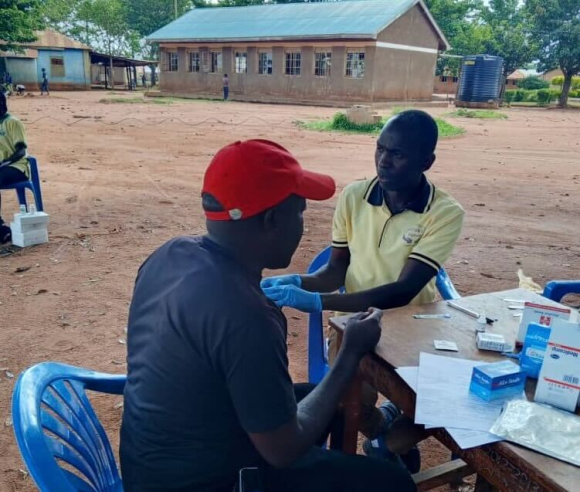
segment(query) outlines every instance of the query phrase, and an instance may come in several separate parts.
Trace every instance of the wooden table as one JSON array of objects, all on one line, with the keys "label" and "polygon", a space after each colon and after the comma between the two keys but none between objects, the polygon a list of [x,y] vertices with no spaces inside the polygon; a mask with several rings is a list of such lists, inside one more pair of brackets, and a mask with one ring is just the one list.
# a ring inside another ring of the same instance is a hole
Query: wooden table
[{"label": "wooden table", "polygon": [[[359,377],[368,382],[409,416],[414,417],[416,394],[396,373],[395,368],[409,366],[419,366],[419,352],[490,362],[506,359],[497,353],[478,350],[475,341],[476,320],[451,308],[444,301],[421,306],[411,306],[385,311],[382,321],[382,337],[374,353],[367,356],[362,360],[359,369]],[[460,449],[444,429],[434,429],[433,435],[474,470],[493,487],[503,491],[516,492],[565,491],[580,491],[580,468],[507,442],[502,442],[465,450]],[[487,317],[499,320],[488,326],[487,331],[504,335],[507,341],[514,341],[521,319],[513,316],[517,311],[507,309],[508,303],[502,299],[519,299],[555,306],[559,304],[525,290],[518,289],[508,291],[465,297],[456,302],[477,312],[484,308]],[[358,399],[360,380],[352,386],[344,401],[346,416],[342,437],[344,451],[356,453],[356,444],[360,403]],[[434,338],[455,341],[459,349],[457,353],[436,351],[433,345]],[[451,313],[451,319],[419,320],[413,318],[413,314],[431,314],[436,313]],[[340,333],[344,330],[345,323],[348,317],[331,318],[330,325]],[[528,397],[533,394],[536,383],[530,380],[527,389]]]}]

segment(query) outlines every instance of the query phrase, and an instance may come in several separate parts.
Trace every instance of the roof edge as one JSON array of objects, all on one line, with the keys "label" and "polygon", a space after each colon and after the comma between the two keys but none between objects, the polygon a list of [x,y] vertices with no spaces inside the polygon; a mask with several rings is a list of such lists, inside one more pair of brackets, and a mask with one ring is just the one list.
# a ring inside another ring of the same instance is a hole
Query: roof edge
[{"label": "roof edge", "polygon": [[441,51],[451,50],[451,46],[449,42],[441,30],[436,21],[423,0],[418,0],[414,3],[420,5],[423,11],[428,18],[444,45],[445,49]]},{"label": "roof edge", "polygon": [[165,43],[188,42],[194,43],[243,42],[294,41],[292,40],[329,40],[336,39],[357,41],[355,40],[376,40],[376,35],[372,34],[355,34],[341,35],[334,34],[330,35],[320,35],[314,36],[310,35],[306,36],[277,36],[242,38],[184,38],[158,39],[144,38],[149,43]]}]

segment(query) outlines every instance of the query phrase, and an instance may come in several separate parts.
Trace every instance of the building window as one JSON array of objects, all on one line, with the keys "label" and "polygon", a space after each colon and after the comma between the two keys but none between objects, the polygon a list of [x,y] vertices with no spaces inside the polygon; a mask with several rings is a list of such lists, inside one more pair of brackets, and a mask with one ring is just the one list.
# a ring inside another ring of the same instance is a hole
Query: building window
[{"label": "building window", "polygon": [[222,71],[222,52],[220,51],[211,51],[210,54],[210,72],[213,73],[221,73]]},{"label": "building window", "polygon": [[164,65],[164,70],[167,71],[174,72],[178,71],[178,53],[176,52],[166,52],[166,62]]},{"label": "building window", "polygon": [[440,76],[441,83],[442,82],[447,82],[448,78],[447,76]]},{"label": "building window", "polygon": [[331,68],[331,58],[332,56],[331,52],[315,52],[315,68],[314,72],[315,76],[324,77],[329,77]]},{"label": "building window", "polygon": [[263,52],[259,52],[258,57],[259,55],[258,72],[261,75],[270,75],[273,73],[272,56],[272,52],[268,51]]},{"label": "building window", "polygon": [[243,52],[236,52],[235,55],[235,73],[247,73],[247,53]]},{"label": "building window", "polygon": [[300,75],[301,71],[301,52],[287,52],[286,54],[285,75]]},{"label": "building window", "polygon": [[65,77],[65,70],[64,61],[63,57],[50,57],[50,71],[51,77],[55,78],[60,77]]},{"label": "building window", "polygon": [[196,51],[192,51],[194,52],[189,52],[189,72],[196,73],[200,72],[200,53]]},{"label": "building window", "polygon": [[458,81],[458,77],[456,76],[455,76],[452,78],[452,82],[455,83],[459,82]]},{"label": "building window", "polygon": [[364,78],[365,61],[365,51],[347,51],[346,66],[346,77],[353,78]]}]

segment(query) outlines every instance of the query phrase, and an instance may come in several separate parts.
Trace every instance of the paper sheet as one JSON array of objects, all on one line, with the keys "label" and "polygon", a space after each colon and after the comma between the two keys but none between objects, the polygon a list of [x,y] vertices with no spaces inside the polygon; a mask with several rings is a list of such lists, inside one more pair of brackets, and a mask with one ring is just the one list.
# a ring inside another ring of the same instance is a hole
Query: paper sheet
[{"label": "paper sheet", "polygon": [[[447,427],[445,428],[460,448],[466,449],[500,441],[503,439],[487,432]],[[419,369],[418,367],[402,367],[396,370],[397,372],[406,383],[416,392]],[[426,426],[427,429],[435,427],[433,426]]]}]

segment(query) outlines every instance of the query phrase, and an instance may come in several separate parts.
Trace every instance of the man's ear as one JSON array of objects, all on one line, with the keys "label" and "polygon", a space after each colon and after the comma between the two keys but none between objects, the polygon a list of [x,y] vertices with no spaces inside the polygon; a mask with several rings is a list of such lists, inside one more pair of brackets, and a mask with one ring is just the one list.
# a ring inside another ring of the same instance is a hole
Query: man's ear
[{"label": "man's ear", "polygon": [[278,224],[278,217],[277,208],[271,208],[264,213],[262,223],[264,230],[268,232],[277,229]]},{"label": "man's ear", "polygon": [[424,172],[428,171],[433,165],[436,159],[436,155],[434,153],[425,160],[423,171]]}]

